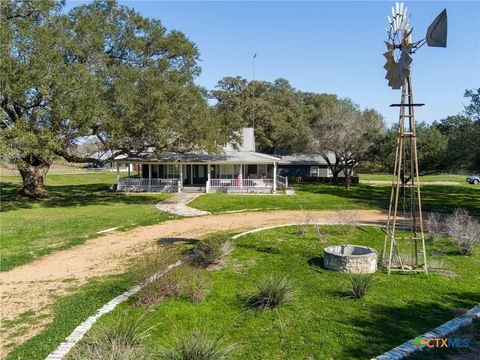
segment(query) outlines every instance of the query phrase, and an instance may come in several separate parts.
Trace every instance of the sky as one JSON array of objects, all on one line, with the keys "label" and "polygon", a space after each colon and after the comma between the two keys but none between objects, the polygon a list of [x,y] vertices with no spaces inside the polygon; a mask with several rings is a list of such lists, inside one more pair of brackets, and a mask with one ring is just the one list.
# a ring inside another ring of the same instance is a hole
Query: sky
[{"label": "sky", "polygon": [[[373,108],[383,114],[388,125],[398,121],[398,109],[388,105],[400,102],[400,91],[389,88],[385,78],[384,59],[387,19],[394,1],[242,1],[120,1],[124,5],[132,7],[145,16],[159,19],[168,30],[180,30],[199,47],[202,73],[195,81],[200,85],[210,90],[225,76],[241,76],[250,80],[253,76],[253,55],[257,54],[255,61],[255,80],[273,81],[278,78],[286,78],[297,90],[333,94],[350,98],[362,108]],[[405,3],[411,14],[410,23],[413,28],[413,41],[424,39],[428,26],[445,7],[448,13],[448,39],[447,48],[422,47],[413,57],[412,77],[415,102],[425,103],[424,107],[416,109],[416,120],[430,122],[461,112],[468,102],[463,96],[466,89],[480,88],[480,2],[476,1],[410,1]],[[70,0],[67,4],[66,10],[82,2]]]}]

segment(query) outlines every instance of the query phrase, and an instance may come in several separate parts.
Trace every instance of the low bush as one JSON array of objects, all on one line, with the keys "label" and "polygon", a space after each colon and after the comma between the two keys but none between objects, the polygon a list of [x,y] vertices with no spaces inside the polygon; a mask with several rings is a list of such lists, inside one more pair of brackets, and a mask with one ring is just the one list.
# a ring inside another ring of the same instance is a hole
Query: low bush
[{"label": "low bush", "polygon": [[436,240],[437,236],[443,232],[444,232],[444,223],[441,218],[441,215],[438,213],[430,213],[427,218],[425,224],[426,229],[428,233],[428,240],[432,241],[432,242]]},{"label": "low bush", "polygon": [[236,349],[235,345],[231,345],[225,344],[221,338],[212,338],[205,332],[194,331],[191,335],[180,337],[177,338],[173,349],[162,349],[160,353],[162,358],[170,360],[223,360],[228,358]]},{"label": "low bush", "polygon": [[373,284],[373,276],[370,274],[352,274],[350,277],[350,283],[349,296],[355,299],[359,299],[364,297],[368,292]]},{"label": "low bush", "polygon": [[265,276],[262,276],[256,284],[255,292],[247,299],[247,305],[261,309],[270,309],[278,307],[287,303],[293,299],[294,293],[293,285],[291,281],[288,277],[279,275],[269,275]]},{"label": "low bush", "polygon": [[68,356],[68,360],[89,360],[94,359],[117,360],[142,360],[150,359],[151,355],[143,345],[150,329],[142,330],[144,323],[144,317],[142,316],[136,321],[132,321],[129,317],[121,313],[110,327],[100,327],[93,332],[77,347]]},{"label": "low bush", "polygon": [[205,270],[200,270],[187,265],[185,265],[188,270],[187,272],[184,272],[183,277],[180,288],[180,295],[184,298],[197,303],[203,301],[207,296],[210,291],[210,280],[208,276],[205,272]]},{"label": "low bush", "polygon": [[448,235],[452,237],[461,254],[468,256],[472,254],[477,244],[480,244],[480,222],[468,214],[468,212],[462,209],[457,209],[454,213],[447,218],[446,225]]},{"label": "low bush", "polygon": [[203,240],[198,243],[194,250],[194,264],[201,266],[207,266],[219,263],[222,259],[232,251],[233,251],[234,247],[232,240],[228,236],[220,234],[218,234],[207,238]]},{"label": "low bush", "polygon": [[[155,304],[159,301],[179,296],[180,284],[182,276],[180,267],[170,271],[144,287],[139,294],[136,305],[145,306],[150,306]],[[166,249],[162,249],[161,251],[157,250],[145,252],[140,258],[141,260],[132,267],[133,278],[136,284],[144,283],[149,277],[166,269],[167,266],[177,261],[178,256]]]}]

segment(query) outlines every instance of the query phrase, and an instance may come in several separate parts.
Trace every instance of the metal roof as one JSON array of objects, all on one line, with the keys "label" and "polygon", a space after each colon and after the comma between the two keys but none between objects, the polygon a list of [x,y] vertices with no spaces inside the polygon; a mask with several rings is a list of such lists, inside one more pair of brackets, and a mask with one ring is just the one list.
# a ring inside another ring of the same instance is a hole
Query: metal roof
[{"label": "metal roof", "polygon": [[184,153],[186,154],[171,153],[163,154],[156,156],[152,154],[145,157],[118,157],[113,161],[121,163],[215,163],[220,164],[237,163],[266,164],[278,162],[281,158],[265,154],[249,151],[225,151],[224,154],[215,155],[203,153]]}]

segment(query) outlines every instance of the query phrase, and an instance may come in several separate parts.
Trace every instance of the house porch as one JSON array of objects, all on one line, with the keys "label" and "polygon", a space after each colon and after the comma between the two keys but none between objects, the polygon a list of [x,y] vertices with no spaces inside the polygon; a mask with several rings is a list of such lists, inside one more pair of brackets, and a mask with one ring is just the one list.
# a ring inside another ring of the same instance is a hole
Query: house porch
[{"label": "house porch", "polygon": [[277,163],[263,164],[221,164],[209,163],[205,164],[185,163],[162,163],[153,162],[142,164],[137,174],[128,173],[128,177],[121,177],[117,171],[117,190],[128,192],[171,192],[196,191],[211,193],[217,192],[232,193],[275,193],[278,188],[284,188],[288,186],[288,178],[277,175]]}]

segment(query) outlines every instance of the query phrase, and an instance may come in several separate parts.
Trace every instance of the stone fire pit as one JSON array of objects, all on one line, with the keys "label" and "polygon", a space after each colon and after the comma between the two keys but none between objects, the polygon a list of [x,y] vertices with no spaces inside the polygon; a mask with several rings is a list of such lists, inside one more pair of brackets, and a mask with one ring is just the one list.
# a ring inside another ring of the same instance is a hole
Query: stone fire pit
[{"label": "stone fire pit", "polygon": [[337,245],[324,248],[324,267],[331,270],[349,273],[361,273],[366,274],[375,272],[377,268],[377,251],[372,248],[354,245]]}]

